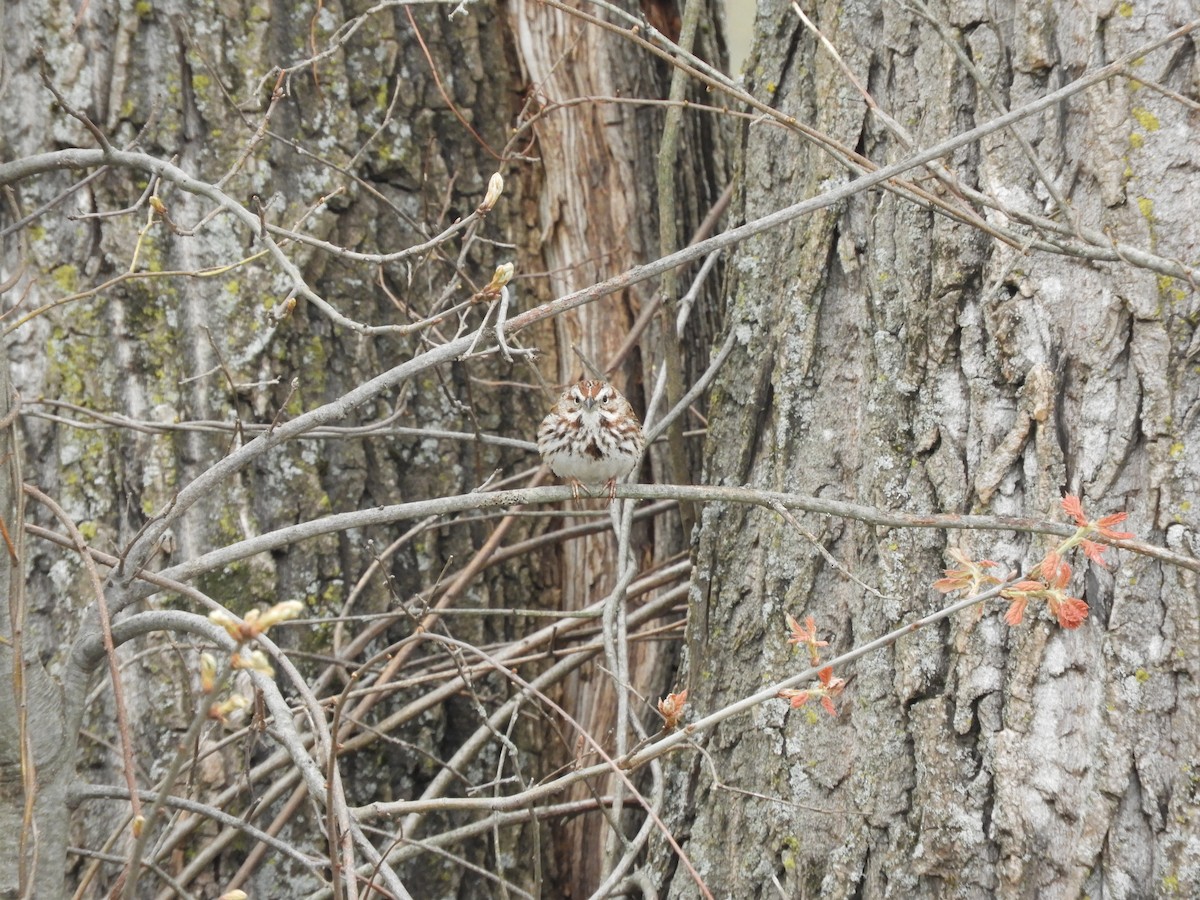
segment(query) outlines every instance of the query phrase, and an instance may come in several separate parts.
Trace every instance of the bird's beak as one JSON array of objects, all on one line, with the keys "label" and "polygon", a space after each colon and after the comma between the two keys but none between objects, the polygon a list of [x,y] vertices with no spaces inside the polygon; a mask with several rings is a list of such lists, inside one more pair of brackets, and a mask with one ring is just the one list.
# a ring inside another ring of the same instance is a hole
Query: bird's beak
[{"label": "bird's beak", "polygon": [[593,409],[596,405],[596,401],[594,397],[588,397],[584,399],[584,408],[589,411]]}]

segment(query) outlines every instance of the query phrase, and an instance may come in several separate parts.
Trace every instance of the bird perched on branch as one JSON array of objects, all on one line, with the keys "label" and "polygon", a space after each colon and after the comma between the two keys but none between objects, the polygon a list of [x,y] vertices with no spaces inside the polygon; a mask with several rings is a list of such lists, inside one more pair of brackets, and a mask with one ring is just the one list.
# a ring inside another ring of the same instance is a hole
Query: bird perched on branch
[{"label": "bird perched on branch", "polygon": [[554,474],[571,482],[574,497],[578,500],[580,486],[606,485],[610,500],[615,498],[616,480],[633,470],[641,454],[644,440],[641,424],[628,401],[612,384],[601,380],[585,379],[568,388],[541,423],[538,433],[538,450]]}]

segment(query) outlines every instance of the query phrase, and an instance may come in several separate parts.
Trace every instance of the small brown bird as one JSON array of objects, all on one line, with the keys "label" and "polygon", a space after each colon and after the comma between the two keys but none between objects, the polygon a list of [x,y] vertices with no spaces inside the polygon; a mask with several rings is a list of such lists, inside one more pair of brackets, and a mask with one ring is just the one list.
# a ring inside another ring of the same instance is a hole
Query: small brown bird
[{"label": "small brown bird", "polygon": [[615,498],[616,480],[633,470],[641,454],[644,440],[641,424],[626,398],[612,385],[606,381],[585,379],[568,388],[541,423],[538,433],[538,449],[554,474],[571,482],[574,495],[578,500],[580,485],[606,485],[610,499]]}]

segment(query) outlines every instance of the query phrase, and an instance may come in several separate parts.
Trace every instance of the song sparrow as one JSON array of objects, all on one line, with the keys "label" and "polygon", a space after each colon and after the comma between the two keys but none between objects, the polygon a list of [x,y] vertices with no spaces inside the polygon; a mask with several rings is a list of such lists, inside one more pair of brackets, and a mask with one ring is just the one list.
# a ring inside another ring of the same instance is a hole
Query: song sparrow
[{"label": "song sparrow", "polygon": [[541,423],[538,433],[538,448],[544,460],[556,475],[570,481],[574,496],[579,499],[579,486],[606,484],[610,500],[615,498],[616,480],[633,469],[643,449],[642,427],[626,398],[613,386],[605,381],[585,379],[567,389]]}]

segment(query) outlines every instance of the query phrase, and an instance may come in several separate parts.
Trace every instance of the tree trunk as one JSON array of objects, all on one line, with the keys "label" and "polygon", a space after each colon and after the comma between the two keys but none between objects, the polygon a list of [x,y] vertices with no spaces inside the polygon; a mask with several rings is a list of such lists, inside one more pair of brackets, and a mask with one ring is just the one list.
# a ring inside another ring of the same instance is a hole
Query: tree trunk
[{"label": "tree trunk", "polygon": [[[1091,516],[1127,509],[1131,532],[1190,557],[1200,556],[1200,514],[1194,501],[1200,461],[1195,283],[1174,275],[1194,263],[1200,232],[1194,201],[1200,167],[1194,137],[1199,70],[1194,33],[1132,60],[1128,70],[943,157],[951,181],[908,172],[957,209],[973,208],[1011,238],[1007,242],[889,192],[873,190],[741,244],[730,263],[728,326],[740,339],[714,388],[705,481],[787,491],[908,512],[989,513],[1059,519],[1063,493],[1078,495]],[[721,725],[702,740],[705,755],[677,756],[667,821],[715,897],[1189,897],[1200,891],[1200,813],[1194,783],[1200,732],[1200,611],[1195,572],[1109,548],[1107,570],[1080,558],[1070,590],[1091,606],[1083,627],[1067,631],[1032,604],[1020,626],[1005,625],[998,600],[908,636],[836,673],[849,681],[833,719],[813,704],[794,711],[781,699]],[[755,97],[880,165],[891,164],[1049,93],[1186,23],[1186,4],[1048,4],[1018,2],[921,5],[819,2],[804,9],[841,57],[838,63],[783,1],[760,4],[755,48],[746,67]],[[704,509],[686,660],[693,716],[705,715],[807,666],[807,656],[788,645],[785,615],[814,618],[827,659],[948,604],[932,587],[953,547],[1000,562],[999,571],[1031,571],[1052,543],[1007,530],[961,532],[877,527],[828,517],[805,517],[806,536],[766,509],[717,504]],[[736,215],[748,220],[848,179],[847,168],[795,133],[751,123],[743,128]],[[663,848],[656,881],[673,897],[695,897],[695,881]],[[843,64],[883,113],[869,112]]]},{"label": "tree trunk", "polygon": [[29,644],[23,631],[26,599],[23,567],[25,543],[23,529],[24,499],[18,421],[20,399],[10,382],[7,356],[0,342],[0,510],[4,546],[0,558],[0,584],[4,584],[6,601],[0,608],[0,669],[7,689],[0,692],[0,833],[10,836],[7,852],[0,854],[0,897],[18,897],[18,888],[36,875],[39,895],[61,896],[66,862],[68,823],[65,813],[66,791],[74,766],[75,734],[71,722],[65,720],[61,691],[43,666],[36,647]]},{"label": "tree trunk", "polygon": [[[665,67],[624,40],[543,5],[445,7],[215,2],[56,6],[22,0],[5,5],[0,161],[22,161],[61,147],[95,148],[99,132],[117,149],[143,153],[224,192],[228,205],[135,164],[5,171],[0,284],[5,284],[5,339],[22,395],[26,479],[57,499],[97,551],[124,555],[154,516],[170,514],[180,492],[255,438],[497,318],[496,299],[484,291],[498,264],[515,263],[511,316],[657,255],[652,166],[662,112],[614,101],[666,95]],[[648,297],[633,290],[520,333],[518,346],[544,354],[534,363],[492,352],[431,367],[350,411],[330,429],[260,454],[190,506],[159,541],[149,569],[175,569],[219,547],[334,514],[471,492],[494,476],[528,478],[539,462],[529,443],[561,383],[584,373],[570,345],[606,366]],[[483,609],[572,609],[602,597],[613,581],[607,539],[551,540],[538,550],[493,566],[490,538],[505,546],[557,531],[556,519],[432,518],[327,534],[199,573],[193,587],[236,614],[298,598],[312,623],[278,638],[310,674],[337,657],[341,676],[415,630],[398,607],[444,597],[453,577],[474,559],[483,572],[460,583],[449,606]],[[118,648],[131,733],[119,734],[107,675],[66,681],[72,647],[90,633],[94,599],[78,556],[33,540],[18,560],[28,579],[25,603],[12,591],[4,638],[23,628],[25,679],[0,708],[1,820],[24,835],[17,717],[22,699],[42,704],[29,734],[39,779],[51,767],[43,751],[75,752],[74,740],[44,713],[54,692],[63,693],[63,722],[85,721],[78,759],[60,759],[60,790],[37,789],[63,823],[68,782],[123,785],[121,747],[133,746],[140,789],[154,790],[194,716],[204,712],[195,645],[142,635]],[[548,897],[588,890],[600,875],[595,848],[605,820],[593,813],[569,833],[548,824],[461,841],[452,857],[422,856],[401,871],[414,897],[481,896],[467,861]],[[221,731],[204,731],[186,794],[278,832],[306,852],[331,854],[320,811],[277,768],[249,777],[275,747],[253,726],[225,745]],[[366,726],[368,750],[341,760],[349,804],[419,796],[479,724],[476,704],[517,693],[498,677],[395,728],[383,745]],[[317,883],[288,856],[261,866],[213,823],[153,851],[156,864],[203,897],[239,883],[254,896],[297,896]],[[45,879],[63,876],[98,897],[123,876],[121,865],[67,853],[66,828],[39,830],[37,896],[60,896]],[[127,802],[88,798],[72,819],[71,844],[126,859],[131,843]],[[687,146],[703,160],[678,178],[681,233],[693,231],[720,191],[723,170],[720,149],[698,153],[695,124]],[[511,738],[526,756],[519,776],[534,781],[573,758],[575,736],[518,717]],[[447,618],[439,627],[476,647],[504,645],[541,624],[518,615]],[[611,704],[596,700],[603,677],[593,668],[557,700],[599,733],[612,721]],[[652,327],[613,375],[640,408],[659,357]],[[402,259],[375,259],[425,242],[478,208],[495,171],[505,175],[504,194],[491,213],[445,244]],[[646,562],[680,549],[679,527],[662,520],[639,526]],[[455,774],[486,785],[511,759],[497,742]],[[670,656],[651,646],[635,664],[645,695],[659,695]],[[396,620],[351,658],[339,656],[373,621],[324,624],[328,617],[390,614]],[[305,297],[264,242],[273,225],[308,237],[273,236],[316,297]],[[129,608],[208,612],[193,596],[159,595]],[[417,678],[370,713],[377,725],[422,692]],[[1,508],[10,534],[20,535],[16,475]],[[688,370],[703,368],[708,334],[694,324]],[[31,504],[28,520],[61,531],[47,510]],[[17,892],[16,870],[3,869],[0,895]],[[191,826],[182,813],[150,843]],[[434,816],[417,838],[460,820]],[[407,333],[370,333],[439,316]],[[259,218],[250,226],[230,210],[238,203]],[[0,640],[0,662],[15,673],[10,646]],[[39,47],[45,72],[61,101],[40,81]],[[448,656],[421,652],[426,665]]]},{"label": "tree trunk", "polygon": [[[546,177],[538,198],[539,223],[553,296],[565,295],[659,256],[654,167],[663,116],[629,104],[614,102],[568,107],[535,125]],[[575,97],[623,98],[664,97],[668,93],[663,71],[645,65],[644,51],[622,38],[575,20],[541,2],[515,3],[512,16],[522,60],[538,101],[551,104]],[[563,386],[596,374],[589,366],[598,368],[628,394],[637,409],[643,410],[660,361],[662,315],[655,318],[641,342],[625,349],[631,330],[653,299],[640,284],[556,319],[557,381]],[[695,164],[678,167],[676,216],[685,231],[693,231],[717,199],[724,173],[720,133],[704,120],[691,117],[678,156]],[[615,534],[607,530],[565,545],[561,602],[564,609],[579,610],[610,593],[618,579],[619,559]],[[570,896],[584,896],[603,880],[608,822],[598,815],[571,820],[558,835],[555,846],[563,871],[570,871]],[[587,733],[611,735],[618,712],[613,680],[586,669],[568,685],[569,707],[578,710]],[[648,642],[630,647],[630,683],[655,695],[669,685],[675,656]],[[658,565],[680,551],[683,542],[674,513],[638,530],[636,542],[648,561]],[[713,322],[698,315],[690,331],[689,365],[695,371],[703,370]],[[615,778],[576,789],[576,799],[613,789]],[[660,475],[665,463],[653,452],[642,470]],[[719,50],[708,39],[697,49],[701,55],[719,60]],[[584,501],[583,506],[594,511],[605,509],[605,503]],[[701,156],[698,148],[708,148],[713,155]]]},{"label": "tree trunk", "polygon": [[[383,882],[394,897],[585,896],[633,858],[607,824],[657,825],[605,807],[661,795],[667,832],[619,891],[694,896],[699,878],[715,896],[1188,896],[1200,891],[1194,771],[1200,619],[1197,585],[1197,389],[1196,45],[1180,4],[852,4],[763,2],[747,79],[759,107],[743,121],[736,217],[749,222],[1063,91],[1011,127],[980,131],[931,162],[737,246],[719,309],[703,294],[682,341],[673,392],[698,378],[723,315],[734,350],[711,391],[705,481],[778,490],[892,511],[1060,517],[1063,494],[1080,497],[1090,517],[1127,509],[1130,529],[1187,565],[1109,548],[1107,570],[1075,554],[1069,590],[1090,604],[1082,628],[1065,629],[1036,602],[1012,625],[999,601],[963,611],[834,671],[847,685],[829,706],[776,699],[690,738],[705,750],[660,760],[670,780],[634,765],[567,788],[571,774],[623,749],[612,728],[619,699],[653,732],[652,702],[670,685],[671,657],[646,621],[623,673],[595,646],[647,598],[676,596],[684,517],[661,508],[632,529],[633,567],[606,534],[572,531],[600,501],[537,517],[537,505],[567,494],[524,490],[470,506],[502,485],[528,486],[539,466],[530,441],[559,387],[596,365],[645,409],[671,347],[678,290],[660,298],[632,277],[618,293],[553,318],[547,302],[675,250],[717,200],[724,170],[717,116],[689,105],[680,153],[656,169],[663,109],[670,72],[650,51],[680,34],[672,6],[649,1],[631,15],[528,3],[448,9],[397,4],[82,3],[72,10],[27,0],[5,4],[0,92],[0,327],[22,405],[19,434],[1,405],[6,604],[0,612],[0,822],[21,840],[0,866],[0,895],[61,896],[63,876],[83,896],[142,895],[362,896]],[[766,509],[713,502],[702,508],[686,640],[691,717],[719,710],[809,664],[789,643],[786,616],[813,621],[827,659],[947,605],[932,585],[955,551],[1029,578],[1054,542],[1019,531],[915,529],[812,516],[795,527]],[[305,619],[270,634],[301,671],[241,673],[212,687],[201,652],[249,665],[251,612],[298,599]],[[105,573],[120,679],[103,672],[102,615],[76,534]],[[189,806],[150,817],[144,854],[134,843],[127,786]],[[556,615],[543,642],[524,648],[545,610],[593,608],[606,597],[602,627]],[[641,479],[689,478],[678,431],[669,462],[651,446]],[[514,263],[507,315],[535,320],[501,343],[498,265]],[[441,498],[467,512],[399,514],[394,505]],[[22,478],[58,502],[20,508]],[[702,27],[696,54],[719,62],[719,40]],[[632,601],[618,587],[630,572],[643,586]],[[675,198],[654,178],[674,164]]]}]

